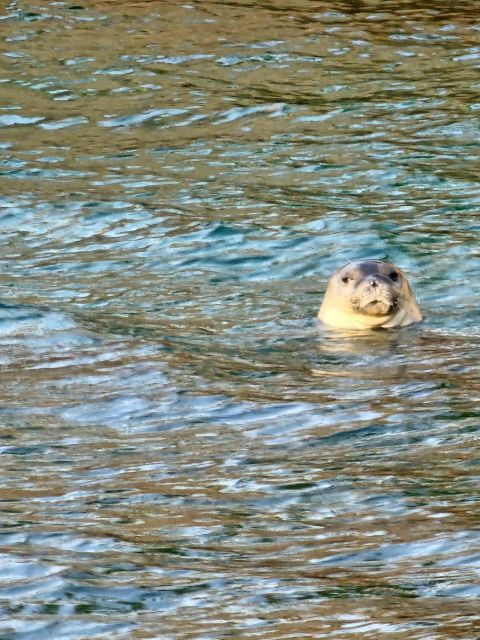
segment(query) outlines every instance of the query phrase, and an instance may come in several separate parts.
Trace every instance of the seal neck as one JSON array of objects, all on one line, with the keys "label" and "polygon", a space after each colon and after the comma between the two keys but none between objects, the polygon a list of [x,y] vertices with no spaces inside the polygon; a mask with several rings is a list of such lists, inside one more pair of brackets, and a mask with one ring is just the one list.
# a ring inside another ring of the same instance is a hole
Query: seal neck
[{"label": "seal neck", "polygon": [[337,309],[331,309],[323,310],[323,304],[319,311],[318,318],[325,324],[336,328],[345,329],[366,329],[378,327],[394,326],[389,323],[393,322],[397,314],[384,316],[369,316],[361,314],[351,313],[345,313]]}]

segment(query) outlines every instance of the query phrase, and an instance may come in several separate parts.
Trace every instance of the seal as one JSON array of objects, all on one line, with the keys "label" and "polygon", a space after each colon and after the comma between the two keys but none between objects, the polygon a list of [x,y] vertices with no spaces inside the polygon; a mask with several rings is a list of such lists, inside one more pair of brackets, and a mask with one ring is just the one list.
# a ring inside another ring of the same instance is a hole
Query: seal
[{"label": "seal", "polygon": [[349,262],[336,270],[330,279],[317,317],[325,324],[335,328],[345,329],[391,328],[405,326],[422,320],[422,315],[406,277],[401,270],[390,262],[372,259]]}]

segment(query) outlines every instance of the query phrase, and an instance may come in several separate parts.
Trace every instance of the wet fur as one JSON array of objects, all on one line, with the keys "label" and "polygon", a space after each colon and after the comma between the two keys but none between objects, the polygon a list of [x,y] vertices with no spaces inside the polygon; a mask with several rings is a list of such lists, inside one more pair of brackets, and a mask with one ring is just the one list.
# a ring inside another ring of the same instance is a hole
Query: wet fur
[{"label": "wet fur", "polygon": [[413,293],[405,276],[400,269],[391,263],[377,260],[368,260],[348,263],[339,268],[330,279],[318,316],[324,323],[335,328],[350,329],[387,328],[405,326],[422,320],[422,316]]}]

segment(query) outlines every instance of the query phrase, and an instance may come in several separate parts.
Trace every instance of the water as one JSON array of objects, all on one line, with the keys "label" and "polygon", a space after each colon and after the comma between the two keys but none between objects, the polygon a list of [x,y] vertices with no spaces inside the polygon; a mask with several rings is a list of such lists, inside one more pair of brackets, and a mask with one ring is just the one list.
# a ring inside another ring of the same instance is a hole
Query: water
[{"label": "water", "polygon": [[[4,640],[121,638],[169,640],[278,639],[294,638],[478,640],[480,626],[479,441],[479,108],[480,23],[473,2],[458,8],[446,2],[185,2],[38,2],[6,2],[1,10],[0,121],[0,456],[0,637]],[[349,258],[389,258],[407,272],[427,320],[419,327],[347,337],[320,330],[314,320],[329,273]]]}]

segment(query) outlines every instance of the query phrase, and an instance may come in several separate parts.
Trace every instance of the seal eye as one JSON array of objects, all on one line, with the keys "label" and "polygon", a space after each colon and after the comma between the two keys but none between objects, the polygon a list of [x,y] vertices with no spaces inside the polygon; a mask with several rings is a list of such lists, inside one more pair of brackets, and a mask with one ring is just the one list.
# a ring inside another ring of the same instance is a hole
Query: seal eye
[{"label": "seal eye", "polygon": [[389,274],[389,277],[392,281],[397,282],[399,278],[399,273],[394,271]]},{"label": "seal eye", "polygon": [[348,284],[352,279],[352,277],[348,275],[344,276],[341,279],[343,283]]}]

